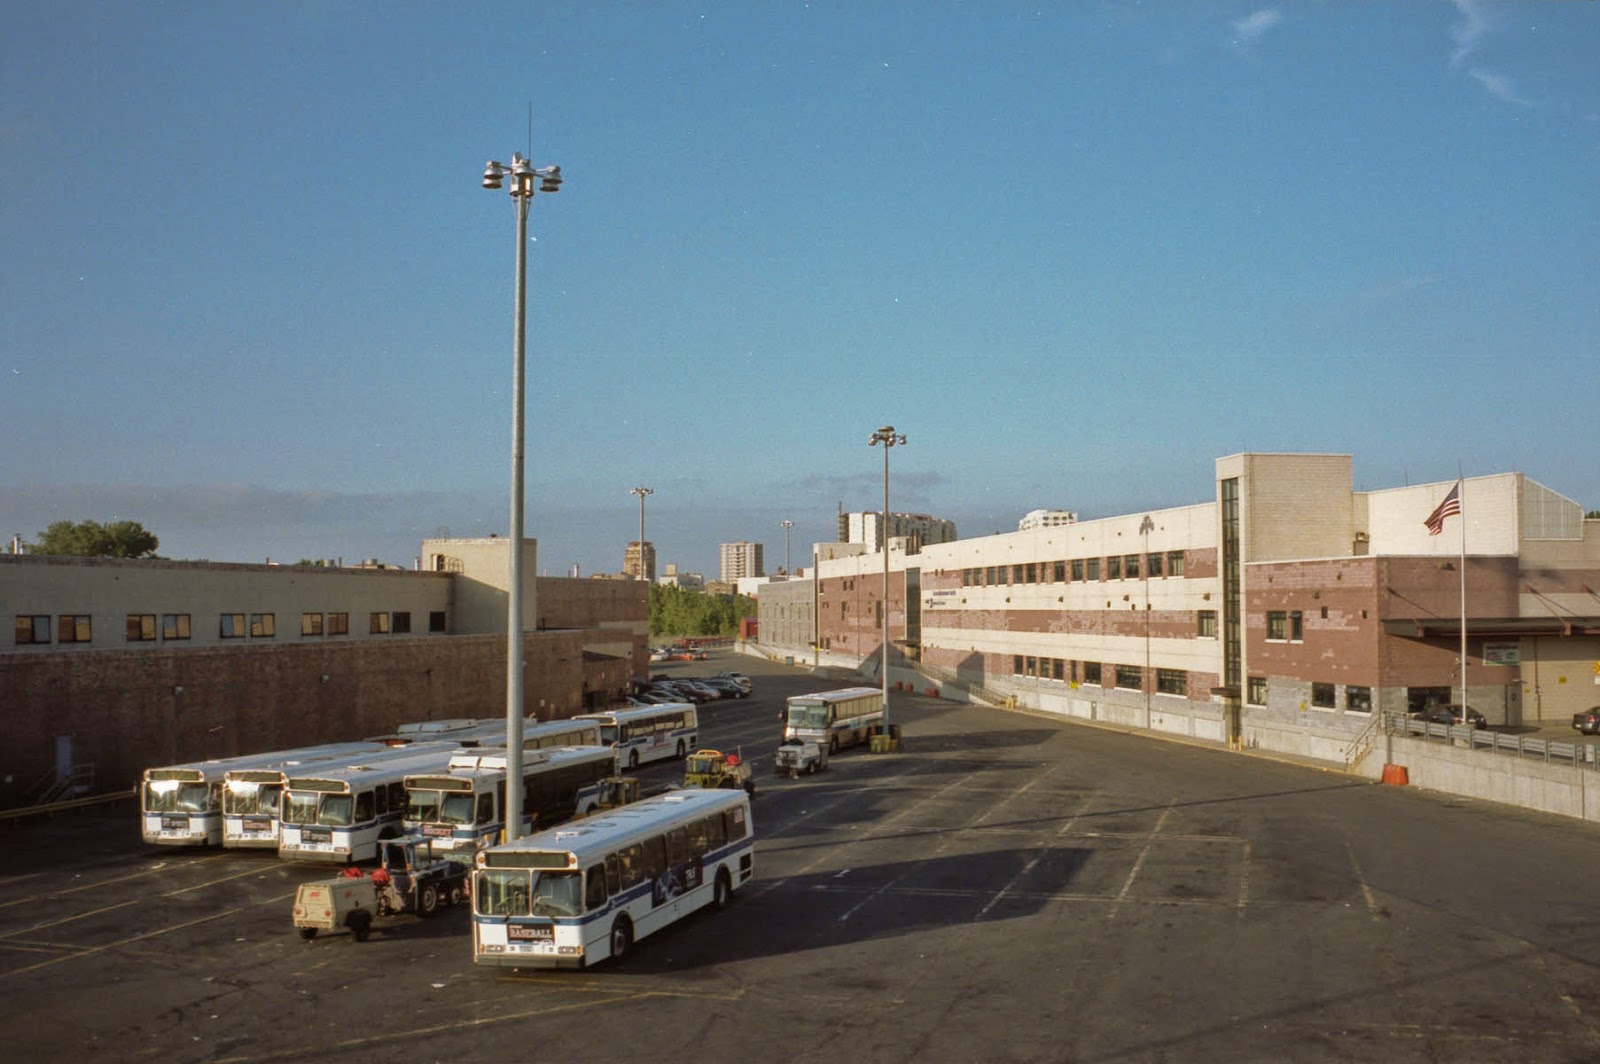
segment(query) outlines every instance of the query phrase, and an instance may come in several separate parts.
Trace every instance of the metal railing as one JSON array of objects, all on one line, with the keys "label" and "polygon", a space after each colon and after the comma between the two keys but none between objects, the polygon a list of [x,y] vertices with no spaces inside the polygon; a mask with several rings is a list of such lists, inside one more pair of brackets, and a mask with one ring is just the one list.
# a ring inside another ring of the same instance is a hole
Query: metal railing
[{"label": "metal railing", "polygon": [[1425,741],[1439,741],[1496,754],[1504,754],[1552,763],[1565,763],[1593,771],[1600,768],[1596,760],[1595,747],[1587,743],[1536,738],[1476,728],[1464,724],[1446,725],[1390,713],[1386,719],[1386,729],[1390,734],[1421,737]]}]

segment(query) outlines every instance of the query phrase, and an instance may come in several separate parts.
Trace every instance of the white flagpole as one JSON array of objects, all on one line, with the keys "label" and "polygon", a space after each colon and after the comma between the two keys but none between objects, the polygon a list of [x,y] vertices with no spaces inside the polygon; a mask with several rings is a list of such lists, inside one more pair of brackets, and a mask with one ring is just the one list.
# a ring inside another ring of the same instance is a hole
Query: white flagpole
[{"label": "white flagpole", "polygon": [[1460,522],[1460,551],[1459,564],[1460,586],[1460,618],[1461,622],[1460,649],[1461,704],[1463,723],[1471,726],[1467,711],[1467,648],[1468,644],[1467,631],[1466,568],[1465,564],[1466,532],[1464,497],[1464,478],[1458,471],[1458,518]]}]

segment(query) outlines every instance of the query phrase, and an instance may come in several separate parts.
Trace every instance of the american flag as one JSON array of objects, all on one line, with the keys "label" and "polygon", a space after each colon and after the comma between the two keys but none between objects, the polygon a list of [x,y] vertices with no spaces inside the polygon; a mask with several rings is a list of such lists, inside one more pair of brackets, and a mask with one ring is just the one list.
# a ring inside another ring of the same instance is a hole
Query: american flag
[{"label": "american flag", "polygon": [[1425,523],[1430,535],[1437,535],[1442,533],[1444,521],[1449,516],[1461,514],[1460,492],[1461,482],[1458,480],[1436,509],[1430,514]]}]

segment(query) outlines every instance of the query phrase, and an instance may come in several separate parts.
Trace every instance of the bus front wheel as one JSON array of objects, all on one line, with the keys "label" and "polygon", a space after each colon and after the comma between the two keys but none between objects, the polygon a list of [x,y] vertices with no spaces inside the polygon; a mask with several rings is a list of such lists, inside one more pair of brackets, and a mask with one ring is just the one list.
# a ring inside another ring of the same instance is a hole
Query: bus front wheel
[{"label": "bus front wheel", "polygon": [[621,960],[627,955],[631,948],[633,937],[631,922],[625,915],[619,917],[613,925],[610,936],[611,956],[612,960]]}]

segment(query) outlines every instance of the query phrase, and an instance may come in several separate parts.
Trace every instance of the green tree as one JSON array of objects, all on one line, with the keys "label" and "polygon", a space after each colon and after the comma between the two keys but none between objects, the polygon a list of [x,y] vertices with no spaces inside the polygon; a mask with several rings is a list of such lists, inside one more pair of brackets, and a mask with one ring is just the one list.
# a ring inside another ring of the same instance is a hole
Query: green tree
[{"label": "green tree", "polygon": [[38,542],[27,546],[27,552],[31,554],[64,556],[134,558],[154,557],[159,544],[158,537],[144,528],[139,522],[124,520],[105,524],[90,520],[75,523],[62,519],[53,523],[38,535]]},{"label": "green tree", "polygon": [[665,636],[733,636],[737,633],[740,617],[756,615],[756,604],[751,598],[738,595],[713,595],[667,585],[655,585],[650,588],[650,634]]}]

